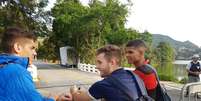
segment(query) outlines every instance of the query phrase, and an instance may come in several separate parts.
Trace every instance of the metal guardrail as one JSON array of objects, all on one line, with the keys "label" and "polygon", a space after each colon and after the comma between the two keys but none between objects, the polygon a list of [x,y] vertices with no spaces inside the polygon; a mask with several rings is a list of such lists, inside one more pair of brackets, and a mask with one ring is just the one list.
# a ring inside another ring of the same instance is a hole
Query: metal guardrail
[{"label": "metal guardrail", "polygon": [[184,101],[184,96],[187,89],[188,88],[189,88],[188,91],[189,89],[188,94],[188,101],[190,101],[190,96],[191,94],[195,94],[195,101],[197,101],[197,96],[199,92],[200,94],[201,90],[201,82],[197,82],[193,83],[189,83],[185,84],[181,90],[180,99],[179,101]]},{"label": "metal guardrail", "polygon": [[[94,73],[99,73],[99,71],[97,70],[95,65],[87,64],[83,63],[79,63],[78,65],[78,69],[82,71]],[[123,67],[127,70],[132,70],[133,72],[134,68],[131,68]]]},{"label": "metal guardrail", "polygon": [[82,71],[94,73],[99,73],[99,71],[97,70],[95,65],[88,64],[84,64],[80,63],[78,65],[78,69]]}]

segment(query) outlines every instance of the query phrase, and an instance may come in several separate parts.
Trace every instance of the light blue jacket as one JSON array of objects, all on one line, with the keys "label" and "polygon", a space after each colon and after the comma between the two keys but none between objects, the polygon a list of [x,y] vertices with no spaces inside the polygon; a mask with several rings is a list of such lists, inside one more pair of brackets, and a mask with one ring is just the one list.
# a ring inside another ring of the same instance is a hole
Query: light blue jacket
[{"label": "light blue jacket", "polygon": [[28,58],[24,58],[12,55],[5,54],[1,54],[0,57],[0,101],[55,101],[52,99],[43,97],[36,89],[34,84],[32,80],[32,78],[30,74],[27,70],[28,64]]}]

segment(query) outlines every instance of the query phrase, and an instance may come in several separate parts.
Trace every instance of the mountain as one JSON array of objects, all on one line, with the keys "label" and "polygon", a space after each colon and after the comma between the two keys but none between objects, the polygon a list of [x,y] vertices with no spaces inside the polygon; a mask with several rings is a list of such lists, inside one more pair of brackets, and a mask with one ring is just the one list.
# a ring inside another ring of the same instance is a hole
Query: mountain
[{"label": "mountain", "polygon": [[189,41],[185,41],[183,42],[175,40],[172,38],[168,36],[159,34],[152,34],[153,41],[152,43],[153,47],[155,47],[161,42],[166,42],[168,43],[175,49],[176,59],[191,59],[191,56],[194,54],[201,54],[201,48],[200,48],[196,45],[193,43]]}]

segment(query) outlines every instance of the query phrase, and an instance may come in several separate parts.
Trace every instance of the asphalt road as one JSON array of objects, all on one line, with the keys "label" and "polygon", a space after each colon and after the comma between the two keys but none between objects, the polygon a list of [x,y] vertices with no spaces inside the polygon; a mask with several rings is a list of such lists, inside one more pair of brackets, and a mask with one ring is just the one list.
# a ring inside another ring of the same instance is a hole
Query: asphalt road
[{"label": "asphalt road", "polygon": [[[56,95],[60,93],[68,92],[70,87],[74,85],[76,85],[80,87],[85,90],[87,90],[90,85],[97,81],[103,79],[101,78],[100,78],[98,74],[89,73],[77,70],[76,68],[71,68],[61,67],[60,65],[47,63],[40,61],[35,61],[34,63],[38,68],[38,72],[40,81],[37,83],[36,84],[37,88],[43,95],[47,96],[51,94],[52,95]],[[163,81],[160,83],[164,84],[166,89],[167,89],[168,93],[173,101],[179,101],[181,93],[181,89],[183,85],[171,82],[165,82]],[[194,101],[194,96],[192,96],[190,101]],[[186,97],[184,101],[188,101],[188,99]],[[196,100],[199,101],[201,101],[201,99]]]}]

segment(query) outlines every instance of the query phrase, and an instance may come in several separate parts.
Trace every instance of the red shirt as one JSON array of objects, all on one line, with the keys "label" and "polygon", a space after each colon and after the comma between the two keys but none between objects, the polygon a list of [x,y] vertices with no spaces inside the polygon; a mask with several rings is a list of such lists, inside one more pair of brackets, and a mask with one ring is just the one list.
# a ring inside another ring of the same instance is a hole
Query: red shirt
[{"label": "red shirt", "polygon": [[144,66],[136,68],[133,72],[137,74],[143,81],[147,90],[152,90],[156,88],[158,83],[157,84],[157,79],[155,75],[154,70],[150,67],[148,66],[150,65],[144,65]]}]

